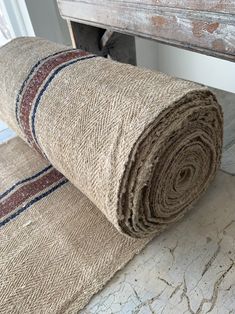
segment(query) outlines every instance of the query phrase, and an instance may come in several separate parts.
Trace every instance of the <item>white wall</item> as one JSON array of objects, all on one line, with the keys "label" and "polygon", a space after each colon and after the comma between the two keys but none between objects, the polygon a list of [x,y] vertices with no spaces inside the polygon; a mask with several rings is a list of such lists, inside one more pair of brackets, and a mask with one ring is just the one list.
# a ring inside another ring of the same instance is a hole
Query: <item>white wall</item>
[{"label": "white wall", "polygon": [[235,63],[189,51],[157,43],[153,41],[139,38],[136,39],[137,65],[161,71],[177,77],[190,80],[201,83],[206,85],[235,93]]},{"label": "white wall", "polygon": [[36,36],[42,37],[50,40],[56,42],[67,45],[71,45],[71,42],[67,25],[66,21],[61,18],[58,8],[56,0],[25,0],[34,30]]}]

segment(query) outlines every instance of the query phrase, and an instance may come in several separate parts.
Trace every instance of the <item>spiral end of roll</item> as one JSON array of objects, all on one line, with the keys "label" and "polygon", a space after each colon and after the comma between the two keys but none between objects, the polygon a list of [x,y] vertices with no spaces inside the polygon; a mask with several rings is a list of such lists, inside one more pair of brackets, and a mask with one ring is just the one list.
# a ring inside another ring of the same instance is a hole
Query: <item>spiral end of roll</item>
[{"label": "spiral end of roll", "polygon": [[181,218],[205,191],[214,177],[220,164],[222,149],[223,127],[223,118],[221,108],[213,94],[208,89],[195,92],[191,92],[161,113],[153,123],[148,127],[135,144],[130,155],[122,181],[119,197],[119,226],[124,233],[132,237],[145,237],[159,233]]}]

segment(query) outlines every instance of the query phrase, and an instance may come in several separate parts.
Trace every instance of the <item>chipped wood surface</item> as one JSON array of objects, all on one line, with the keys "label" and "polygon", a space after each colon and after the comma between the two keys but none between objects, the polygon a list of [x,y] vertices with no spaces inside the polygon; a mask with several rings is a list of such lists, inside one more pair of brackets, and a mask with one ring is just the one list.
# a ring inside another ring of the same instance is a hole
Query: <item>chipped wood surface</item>
[{"label": "chipped wood surface", "polygon": [[150,5],[161,7],[161,6],[166,7],[185,9],[204,11],[217,12],[231,13],[235,13],[235,5],[234,0],[127,0],[129,1],[123,0],[115,0],[117,1],[112,1],[110,2],[121,3],[127,3],[131,5],[137,5],[141,4]]},{"label": "chipped wood surface", "polygon": [[146,1],[135,0],[58,0],[58,4],[61,14],[64,18],[82,23],[110,29],[114,31],[135,35],[156,40],[165,43],[206,54],[230,60],[235,62],[235,13],[235,1],[231,0],[212,0],[208,1],[196,0],[144,0]]}]

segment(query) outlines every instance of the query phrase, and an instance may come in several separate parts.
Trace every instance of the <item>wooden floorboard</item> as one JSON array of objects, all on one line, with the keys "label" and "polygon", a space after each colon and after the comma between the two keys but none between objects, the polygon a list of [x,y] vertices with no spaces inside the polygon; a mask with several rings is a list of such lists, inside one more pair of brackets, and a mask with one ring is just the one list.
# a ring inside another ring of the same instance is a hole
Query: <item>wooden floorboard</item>
[{"label": "wooden floorboard", "polygon": [[221,165],[222,170],[232,174],[235,174],[235,94],[216,89],[212,89],[212,91],[216,94],[217,98],[223,109],[224,117],[224,144],[222,160]]},{"label": "wooden floorboard", "polygon": [[222,163],[221,168],[227,173],[229,173],[235,175],[235,144],[228,149],[229,150],[224,151],[222,159]]}]

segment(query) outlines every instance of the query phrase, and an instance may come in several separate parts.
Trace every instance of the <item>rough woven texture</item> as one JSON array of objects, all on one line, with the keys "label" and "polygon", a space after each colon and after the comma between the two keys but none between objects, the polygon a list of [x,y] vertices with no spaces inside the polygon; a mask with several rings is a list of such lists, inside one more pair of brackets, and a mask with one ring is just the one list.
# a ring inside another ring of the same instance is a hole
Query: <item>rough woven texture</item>
[{"label": "rough woven texture", "polygon": [[166,75],[115,62],[79,51],[69,50],[41,39],[29,38],[16,39],[1,49],[0,55],[1,87],[1,115],[17,133],[48,158],[55,168],[62,173],[100,209],[118,230],[132,236],[140,237],[163,230],[168,224],[181,218],[185,211],[200,195],[214,176],[220,160],[222,136],[222,122],[221,111],[213,95],[207,90],[193,83],[172,78]]},{"label": "rough woven texture", "polygon": [[41,157],[19,138],[14,138],[10,142],[0,145],[0,209],[2,209],[4,203],[16,203],[17,197],[17,191],[24,189],[24,195],[28,194],[24,201],[16,206],[16,210],[6,214],[3,220],[0,218],[0,223],[15,214],[14,219],[0,228],[1,237],[0,246],[0,271],[1,275],[0,286],[0,312],[12,314],[17,313],[75,313],[86,305],[92,295],[102,288],[103,286],[117,270],[124,266],[133,256],[141,250],[148,241],[147,239],[133,239],[122,236],[97,208],[76,188],[64,178],[60,178],[56,183],[48,184],[49,180],[36,191],[31,187],[44,178],[51,178],[56,171]]},{"label": "rough woven texture", "polygon": [[[69,281],[70,262],[63,264],[65,286],[69,291],[64,292],[64,301],[56,301],[56,310],[66,307],[71,302],[79,297],[75,303],[80,309],[96,291],[152,237],[183,216],[187,210],[205,190],[215,174],[220,162],[222,142],[222,115],[221,110],[213,94],[205,88],[193,83],[176,79],[166,75],[107,60],[79,50],[74,50],[37,38],[19,38],[0,49],[0,116],[26,141],[54,166],[45,165],[45,169],[36,169],[24,158],[12,166],[9,174],[7,170],[0,172],[4,183],[0,225],[6,238],[5,249],[5,257],[8,261],[10,255],[16,256],[22,252],[15,239],[8,238],[14,230],[25,230],[22,220],[26,216],[42,211],[52,211],[55,216],[60,211],[69,217],[69,223],[60,216],[56,217],[57,223],[73,234],[74,243],[68,244],[66,254],[75,256],[78,249],[77,265],[79,272],[76,276],[76,285]],[[53,244],[63,241],[53,229],[50,237],[41,242],[37,254],[52,241],[53,250],[58,258],[64,263],[65,254]],[[44,228],[52,228],[53,216],[44,216],[46,226],[30,224],[33,233],[32,246],[44,236]],[[106,251],[102,251],[102,242],[105,236],[110,244]],[[49,296],[41,301],[48,305],[55,298]],[[149,237],[145,240],[130,240],[126,236],[137,237]],[[6,284],[8,288],[15,283],[13,274]],[[71,219],[70,211],[78,213],[79,219]],[[22,165],[23,169],[17,181],[15,175]],[[29,238],[25,237],[22,245],[28,247]],[[49,279],[51,286],[57,288],[53,278]],[[33,279],[28,278],[27,285],[33,285]],[[21,286],[17,286],[20,281],[16,279],[17,295]],[[9,271],[9,265],[4,265],[4,273]],[[46,260],[53,263],[54,254]],[[25,259],[20,267],[28,267]],[[29,263],[33,267],[35,254]],[[34,269],[40,268],[36,259]],[[74,184],[77,189],[73,188],[67,179]],[[105,222],[102,212],[110,222]],[[2,157],[9,163],[7,155]],[[74,194],[79,195],[76,202]],[[37,277],[34,284],[39,284]],[[19,156],[10,149],[12,154]],[[108,257],[103,259],[103,254]],[[107,267],[105,272],[102,267]]]}]

